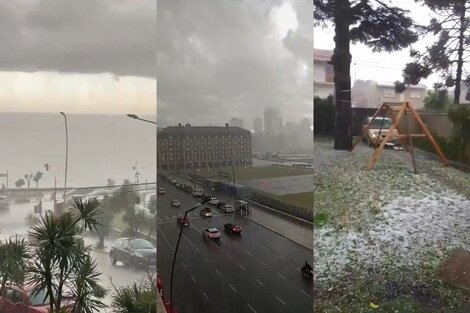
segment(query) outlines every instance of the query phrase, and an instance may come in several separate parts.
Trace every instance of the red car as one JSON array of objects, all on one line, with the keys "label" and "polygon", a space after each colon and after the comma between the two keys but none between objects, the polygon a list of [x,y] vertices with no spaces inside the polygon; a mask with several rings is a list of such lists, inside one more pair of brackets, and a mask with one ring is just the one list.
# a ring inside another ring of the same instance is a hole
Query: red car
[{"label": "red car", "polygon": [[184,225],[185,226],[189,226],[190,224],[190,222],[188,218],[184,219],[183,217],[178,217],[177,219],[177,223],[180,224]]},{"label": "red car", "polygon": [[[45,298],[46,292],[45,290],[38,293],[33,293],[33,286],[28,285],[23,288],[12,286],[6,287],[6,293],[5,298],[0,298],[0,303],[2,306],[2,312],[15,313],[45,313],[49,312],[49,298]],[[64,299],[62,304],[66,312],[71,313],[74,303],[74,301],[69,297]]]},{"label": "red car", "polygon": [[241,233],[241,227],[238,225],[230,223],[228,223],[224,225],[224,230],[230,233],[237,233],[237,234]]}]

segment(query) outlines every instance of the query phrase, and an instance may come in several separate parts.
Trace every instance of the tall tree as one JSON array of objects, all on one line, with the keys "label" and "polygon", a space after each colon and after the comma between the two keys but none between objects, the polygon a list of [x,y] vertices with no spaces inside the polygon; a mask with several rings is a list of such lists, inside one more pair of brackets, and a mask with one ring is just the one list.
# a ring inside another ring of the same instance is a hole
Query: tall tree
[{"label": "tall tree", "polygon": [[24,177],[27,183],[27,187],[29,190],[30,186],[30,182],[33,177],[33,174],[25,174]]},{"label": "tall tree", "polygon": [[418,84],[421,79],[426,78],[432,73],[437,72],[440,74],[441,82],[435,83],[434,88],[438,91],[445,90],[450,87],[455,87],[453,103],[460,103],[461,86],[464,81],[468,83],[470,79],[464,79],[463,74],[463,67],[466,60],[470,55],[467,51],[470,46],[470,26],[469,22],[470,12],[470,4],[465,0],[450,0],[446,1],[434,0],[417,0],[417,2],[422,2],[432,10],[437,17],[431,19],[429,24],[426,28],[426,33],[431,33],[438,38],[433,44],[425,49],[421,52],[411,48],[410,55],[414,60],[405,66],[402,86]]},{"label": "tall tree", "polygon": [[447,90],[428,90],[427,94],[423,100],[425,108],[430,109],[443,111],[446,110],[451,101],[449,99]]},{"label": "tall tree", "polygon": [[412,20],[407,15],[408,11],[387,4],[383,1],[377,0],[314,0],[314,25],[325,27],[334,22],[335,27],[335,47],[331,62],[334,66],[335,98],[336,116],[335,125],[335,149],[342,150],[350,150],[352,146],[351,125],[351,89],[350,66],[352,57],[350,53],[350,44],[359,42],[371,47],[373,52],[391,52],[405,48],[419,39]]},{"label": "tall tree", "polygon": [[24,184],[25,185],[26,182],[25,181],[23,178],[18,179],[15,183],[15,185],[17,188],[21,188]]},{"label": "tall tree", "polygon": [[40,171],[36,172],[36,173],[32,179],[34,179],[32,180],[36,183],[36,187],[38,190],[38,185],[41,178],[42,178],[43,174],[41,171]]}]

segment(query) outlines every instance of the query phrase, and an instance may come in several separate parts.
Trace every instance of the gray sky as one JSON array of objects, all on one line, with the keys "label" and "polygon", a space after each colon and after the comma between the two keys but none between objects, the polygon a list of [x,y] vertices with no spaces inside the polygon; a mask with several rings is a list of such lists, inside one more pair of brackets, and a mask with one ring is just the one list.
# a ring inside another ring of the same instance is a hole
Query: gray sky
[{"label": "gray sky", "polygon": [[293,0],[206,0],[190,1],[158,0],[157,32],[158,114],[159,124],[173,124],[190,122],[194,125],[201,124],[217,124],[222,125],[232,117],[244,118],[247,126],[251,127],[254,117],[261,116],[266,107],[278,108],[285,121],[299,121],[303,117],[312,117],[312,100],[313,96],[312,83],[312,2]]},{"label": "gray sky", "polygon": [[[352,62],[351,71],[351,78],[354,82],[355,78],[365,80],[370,79],[385,82],[393,82],[397,80],[402,80],[402,71],[406,63],[412,60],[409,56],[409,48],[397,52],[389,53],[373,53],[371,48],[361,44],[351,45]],[[409,10],[411,12],[410,16],[417,22],[426,25],[429,21],[432,13],[429,9],[418,4],[413,0],[394,0],[390,2],[396,6]],[[325,29],[314,27],[314,48],[334,50],[334,32],[332,27]],[[426,46],[431,44],[436,39],[430,36],[421,39],[412,46],[422,52]],[[433,84],[438,78],[435,74],[420,82],[431,88]]]},{"label": "gray sky", "polygon": [[18,0],[0,2],[0,38],[3,46],[0,52],[0,104],[0,111],[55,111],[59,108],[70,113],[119,113],[131,111],[138,113],[155,114],[156,82],[156,0],[86,0],[74,1],[52,0]]}]

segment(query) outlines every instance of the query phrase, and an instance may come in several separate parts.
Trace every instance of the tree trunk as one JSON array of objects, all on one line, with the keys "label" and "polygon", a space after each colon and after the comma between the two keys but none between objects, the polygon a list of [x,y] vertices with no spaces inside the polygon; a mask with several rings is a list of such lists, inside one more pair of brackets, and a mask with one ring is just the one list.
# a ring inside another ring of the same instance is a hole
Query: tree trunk
[{"label": "tree trunk", "polygon": [[463,7],[459,8],[460,12],[460,20],[459,41],[458,54],[457,67],[455,85],[454,100],[454,104],[459,104],[460,102],[461,85],[462,77],[463,60],[464,42],[465,32],[466,28],[465,13],[466,12],[465,8],[465,4],[463,4]]},{"label": "tree trunk", "polygon": [[99,234],[99,240],[97,248],[99,249],[103,249],[104,247],[104,241],[105,235],[100,233]]},{"label": "tree trunk", "polygon": [[350,23],[350,0],[336,0],[334,11],[335,35],[334,39],[335,43],[335,47],[331,62],[334,67],[335,99],[336,114],[335,123],[335,138],[334,149],[339,150],[349,150],[352,148],[351,125],[351,89],[350,66],[351,61],[350,46],[350,35],[349,31]]}]

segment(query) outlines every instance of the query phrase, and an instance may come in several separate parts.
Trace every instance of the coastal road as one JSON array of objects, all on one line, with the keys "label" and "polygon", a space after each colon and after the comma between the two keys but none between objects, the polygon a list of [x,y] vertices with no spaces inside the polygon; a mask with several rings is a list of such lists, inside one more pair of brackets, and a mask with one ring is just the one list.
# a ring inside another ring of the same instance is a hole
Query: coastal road
[{"label": "coastal road", "polygon": [[[213,210],[213,218],[200,218],[198,209],[189,214],[191,225],[185,228],[179,249],[175,270],[173,298],[179,312],[190,313],[211,312],[238,313],[293,312],[304,313],[311,312],[313,307],[312,296],[313,283],[301,275],[300,268],[306,260],[311,260],[311,250],[295,243],[237,214],[224,214],[213,206],[208,205]],[[160,179],[157,185],[166,189],[167,195],[157,196],[158,264],[159,274],[164,283],[166,299],[170,297],[170,276],[172,259],[179,231],[176,221],[177,216],[181,215],[197,201],[191,194],[182,191]],[[205,241],[202,237],[202,230],[208,227],[216,227],[221,231],[222,237],[219,242]],[[227,222],[238,223],[242,228],[241,236],[225,234],[222,227]],[[181,208],[172,208],[169,202],[175,198],[182,202]]]}]

